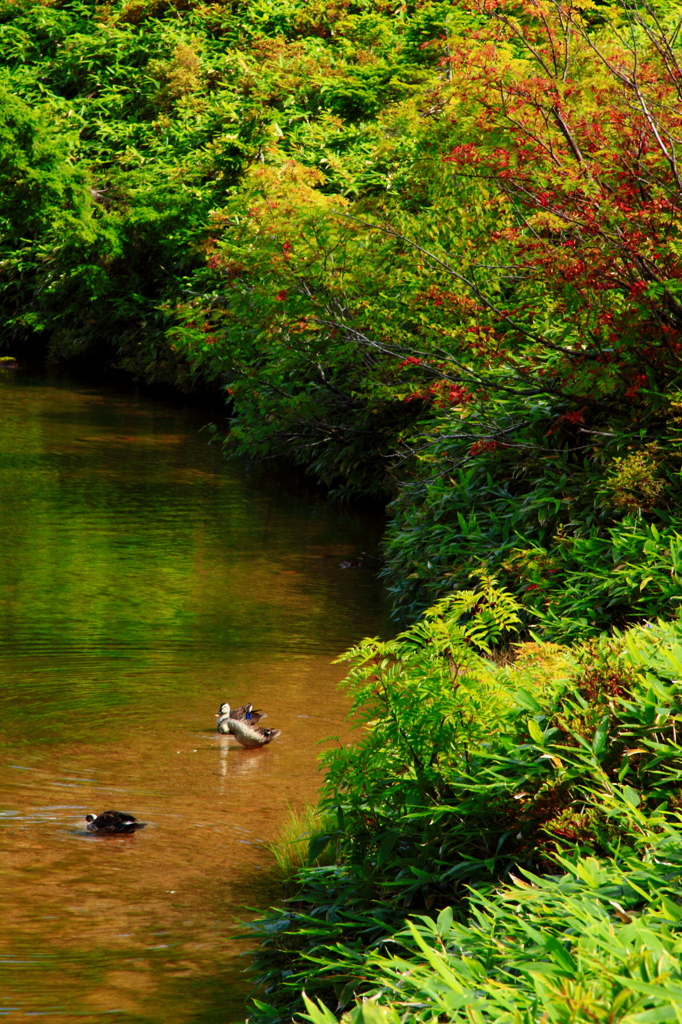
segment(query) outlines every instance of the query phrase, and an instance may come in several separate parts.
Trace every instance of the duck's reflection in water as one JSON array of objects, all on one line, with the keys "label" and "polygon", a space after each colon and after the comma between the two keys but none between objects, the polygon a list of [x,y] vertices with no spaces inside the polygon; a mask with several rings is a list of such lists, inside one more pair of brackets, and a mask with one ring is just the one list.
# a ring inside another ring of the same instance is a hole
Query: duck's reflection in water
[{"label": "duck's reflection in water", "polygon": [[218,734],[217,738],[218,758],[219,793],[223,794],[225,789],[225,778],[227,774],[228,767],[229,737],[225,735]]},{"label": "duck's reflection in water", "polygon": [[260,771],[267,771],[272,770],[272,764],[268,751],[261,748],[253,749],[244,748],[234,740],[230,741],[230,737],[226,735],[217,736],[219,791],[222,795],[225,790],[225,781],[228,776],[242,776]]}]

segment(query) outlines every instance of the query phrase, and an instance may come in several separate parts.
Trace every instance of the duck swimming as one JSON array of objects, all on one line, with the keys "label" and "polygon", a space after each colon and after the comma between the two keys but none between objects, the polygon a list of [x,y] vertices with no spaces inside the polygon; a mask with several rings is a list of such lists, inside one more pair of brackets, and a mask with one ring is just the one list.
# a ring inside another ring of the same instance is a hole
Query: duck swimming
[{"label": "duck swimming", "polygon": [[108,810],[97,816],[90,814],[86,815],[86,827],[89,832],[99,834],[130,834],[145,827],[146,823],[138,821],[133,815],[124,812]]},{"label": "duck swimming", "polygon": [[219,731],[229,733],[231,729],[220,729],[221,723],[228,719],[245,721],[252,725],[256,724],[267,716],[265,713],[253,709],[253,704],[249,703],[236,708],[231,708],[228,702],[224,702],[219,706],[219,711],[216,717],[218,719],[217,724]]},{"label": "duck swimming", "polygon": [[218,731],[222,733],[231,733],[243,747],[253,749],[266,745],[282,733],[280,729],[263,728],[241,719],[233,719],[226,716],[218,720]]}]

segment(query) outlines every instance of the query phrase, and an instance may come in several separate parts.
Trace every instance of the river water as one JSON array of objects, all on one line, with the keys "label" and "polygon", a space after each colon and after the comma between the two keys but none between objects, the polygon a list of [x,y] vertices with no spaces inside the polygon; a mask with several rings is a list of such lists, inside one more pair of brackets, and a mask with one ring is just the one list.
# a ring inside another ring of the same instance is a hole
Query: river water
[{"label": "river water", "polygon": [[[0,380],[0,1017],[12,1021],[231,1024],[246,1018],[248,945],[242,924],[264,900],[262,882],[272,858],[266,847],[290,812],[315,799],[319,741],[331,736],[347,743],[347,695],[336,687],[344,672],[331,659],[362,636],[383,631],[381,595],[372,573],[380,523],[368,517],[334,511],[322,500],[275,480],[257,483],[228,467],[198,432],[202,416],[160,402],[50,379],[24,378],[3,370]],[[214,714],[222,699],[236,705],[249,700],[269,713],[266,725],[282,729],[282,736],[263,750],[247,751],[214,731]],[[90,836],[84,829],[84,814],[112,808],[132,812],[149,826],[128,839]],[[369,553],[360,569],[339,567],[363,551]]]}]

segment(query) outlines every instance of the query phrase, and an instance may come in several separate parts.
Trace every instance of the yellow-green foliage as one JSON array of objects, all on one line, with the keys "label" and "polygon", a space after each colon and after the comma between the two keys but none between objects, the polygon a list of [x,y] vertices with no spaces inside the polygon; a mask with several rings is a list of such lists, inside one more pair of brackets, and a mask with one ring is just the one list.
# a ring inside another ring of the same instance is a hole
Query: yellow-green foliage
[{"label": "yellow-green foliage", "polygon": [[615,509],[622,512],[649,511],[657,505],[664,489],[665,481],[660,477],[661,445],[657,442],[652,442],[626,456],[614,459],[604,480],[604,491],[608,503]]},{"label": "yellow-green foliage", "polygon": [[336,814],[336,827],[312,838],[311,855],[335,842],[336,863],[299,872],[295,906],[275,913],[265,924],[259,964],[268,992],[257,1005],[258,1021],[285,1019],[305,1006],[306,1018],[316,1024],[333,1021],[347,1009],[347,1023],[467,1021],[533,1024],[542,1019],[568,1024],[588,1021],[673,1022],[682,989],[682,915],[679,904],[682,887],[682,623],[658,623],[573,648],[538,643],[517,646],[515,661],[480,654],[492,637],[508,640],[514,625],[514,601],[492,581],[484,579],[479,588],[430,610],[421,622],[387,644],[368,640],[349,653],[355,708],[365,726],[355,747],[329,754],[323,806]]}]

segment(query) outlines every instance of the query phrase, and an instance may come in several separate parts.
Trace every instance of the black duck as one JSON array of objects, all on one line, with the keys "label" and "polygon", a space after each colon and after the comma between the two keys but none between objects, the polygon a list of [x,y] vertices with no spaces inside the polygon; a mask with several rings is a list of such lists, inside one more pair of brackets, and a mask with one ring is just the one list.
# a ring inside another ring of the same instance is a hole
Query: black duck
[{"label": "black duck", "polygon": [[130,834],[145,827],[146,823],[140,822],[133,815],[123,812],[110,810],[104,812],[97,816],[90,814],[86,815],[86,827],[89,832],[97,834]]}]

